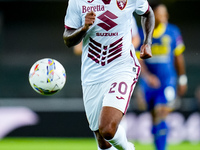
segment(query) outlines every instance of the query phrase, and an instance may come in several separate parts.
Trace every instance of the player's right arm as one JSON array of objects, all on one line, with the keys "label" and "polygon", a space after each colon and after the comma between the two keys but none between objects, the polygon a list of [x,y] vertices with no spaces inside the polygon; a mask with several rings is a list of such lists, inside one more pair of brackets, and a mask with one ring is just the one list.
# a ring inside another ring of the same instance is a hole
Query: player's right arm
[{"label": "player's right arm", "polygon": [[83,26],[77,29],[69,28],[71,27],[66,27],[63,34],[64,43],[69,47],[74,46],[80,42],[81,42],[81,41],[90,27],[92,24],[93,26],[94,20],[95,22],[96,14],[92,11],[88,13],[87,13],[85,17],[85,22]]}]

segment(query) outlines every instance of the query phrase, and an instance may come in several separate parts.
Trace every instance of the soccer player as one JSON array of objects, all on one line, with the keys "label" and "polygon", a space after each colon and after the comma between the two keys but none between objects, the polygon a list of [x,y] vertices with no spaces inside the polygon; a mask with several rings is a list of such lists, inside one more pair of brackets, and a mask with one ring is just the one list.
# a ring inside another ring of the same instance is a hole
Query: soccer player
[{"label": "soccer player", "polygon": [[[139,60],[141,64],[141,75],[140,86],[144,94],[144,98],[146,102],[148,110],[151,111],[153,122],[152,132],[154,135],[154,140],[155,146],[157,150],[166,150],[167,138],[168,129],[165,120],[167,116],[172,110],[172,104],[175,99],[176,95],[176,90],[179,96],[183,96],[187,89],[187,78],[185,70],[183,51],[185,50],[185,48],[180,31],[178,27],[169,23],[168,22],[168,12],[166,6],[162,4],[156,4],[151,6],[154,12],[155,18],[155,29],[153,34],[152,49],[152,58],[145,60]],[[142,40],[144,36],[142,29],[139,32]]]},{"label": "soccer player", "polygon": [[153,29],[154,29],[155,20],[153,12],[147,1],[148,0],[69,0],[68,6],[65,18],[65,29],[63,35],[65,44],[69,47],[76,45],[83,40],[81,76],[83,93],[83,100],[87,118],[88,120],[90,129],[94,132],[98,143],[98,150],[135,150],[133,144],[127,141],[125,130],[119,124],[122,118],[125,114],[135,85],[140,72],[140,66],[135,55],[134,45],[131,42],[131,28],[132,15],[134,11],[139,15],[141,15],[141,23],[143,26],[145,37],[140,55],[143,59],[151,57],[151,46]]}]

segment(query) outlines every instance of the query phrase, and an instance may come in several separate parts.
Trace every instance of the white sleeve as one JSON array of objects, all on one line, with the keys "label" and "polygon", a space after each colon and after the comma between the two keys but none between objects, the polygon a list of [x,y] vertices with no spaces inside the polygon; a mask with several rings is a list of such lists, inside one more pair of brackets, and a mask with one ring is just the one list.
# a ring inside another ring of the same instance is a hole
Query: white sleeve
[{"label": "white sleeve", "polygon": [[145,14],[148,10],[149,9],[149,5],[147,0],[137,0],[136,3],[136,8],[135,12],[139,15],[141,15]]},{"label": "white sleeve", "polygon": [[80,11],[77,1],[78,0],[69,0],[68,3],[68,5],[64,21],[65,25],[66,26],[71,28],[75,28],[76,29],[82,26],[81,11],[80,13],[81,9]]},{"label": "white sleeve", "polygon": [[136,21],[133,15],[132,20],[132,37],[137,35],[138,33],[138,29]]}]

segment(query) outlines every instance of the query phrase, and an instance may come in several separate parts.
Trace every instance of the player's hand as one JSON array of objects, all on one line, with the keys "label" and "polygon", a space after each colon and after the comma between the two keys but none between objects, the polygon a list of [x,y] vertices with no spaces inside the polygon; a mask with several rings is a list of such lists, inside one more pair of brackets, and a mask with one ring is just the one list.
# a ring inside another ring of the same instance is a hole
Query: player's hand
[{"label": "player's hand", "polygon": [[187,84],[185,85],[180,85],[178,86],[178,90],[177,91],[179,96],[184,96],[185,92],[186,94],[187,88]]},{"label": "player's hand", "polygon": [[148,74],[150,75],[147,75],[146,80],[147,80],[147,84],[151,87],[156,89],[160,87],[161,85],[160,81],[158,77],[152,74]]},{"label": "player's hand", "polygon": [[87,13],[85,17],[85,23],[83,27],[83,30],[88,30],[89,29],[91,25],[93,25],[95,21],[96,15],[92,10],[91,12]]},{"label": "player's hand", "polygon": [[151,49],[151,45],[149,44],[144,44],[141,46],[140,53],[140,58],[142,59],[146,59],[152,57]]}]

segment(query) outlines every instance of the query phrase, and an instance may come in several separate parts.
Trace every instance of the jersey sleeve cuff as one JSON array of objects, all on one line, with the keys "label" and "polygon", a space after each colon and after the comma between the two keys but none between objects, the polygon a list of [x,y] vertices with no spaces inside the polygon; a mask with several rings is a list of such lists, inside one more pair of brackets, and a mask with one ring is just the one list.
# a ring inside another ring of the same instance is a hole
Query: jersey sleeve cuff
[{"label": "jersey sleeve cuff", "polygon": [[174,52],[174,54],[175,56],[179,56],[181,54],[185,51],[185,45],[183,44],[178,45],[175,49]]}]

